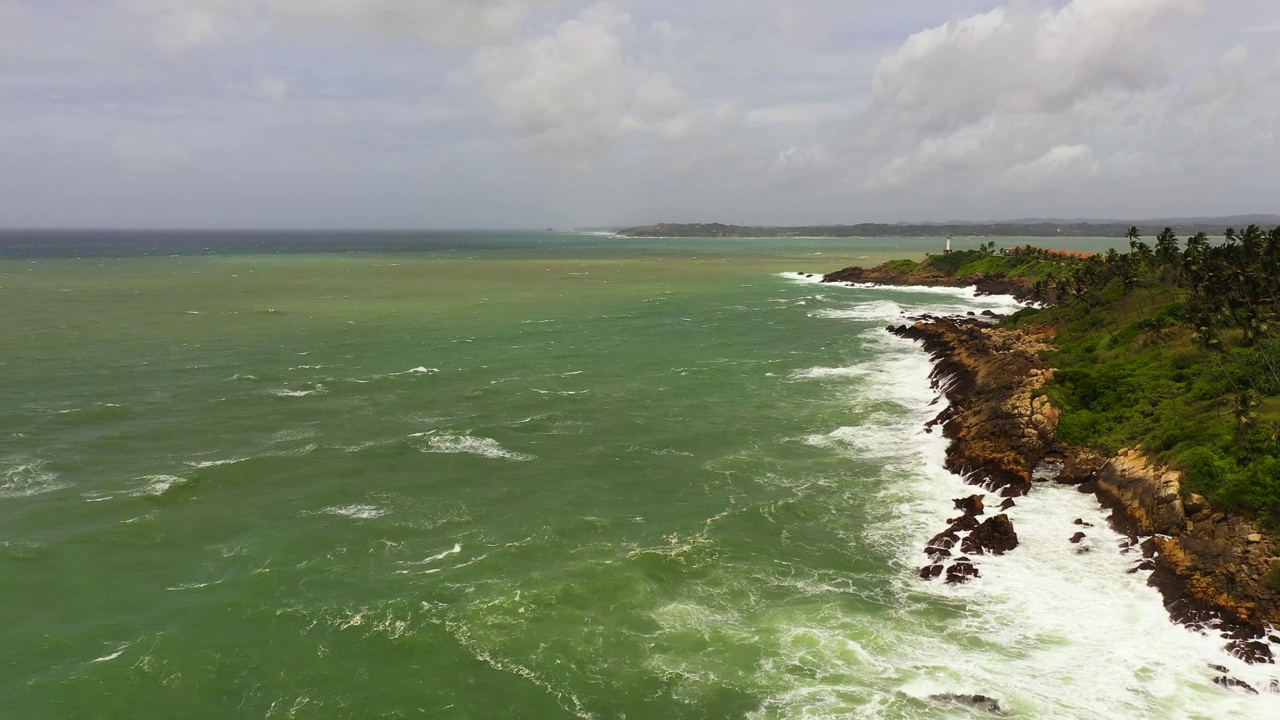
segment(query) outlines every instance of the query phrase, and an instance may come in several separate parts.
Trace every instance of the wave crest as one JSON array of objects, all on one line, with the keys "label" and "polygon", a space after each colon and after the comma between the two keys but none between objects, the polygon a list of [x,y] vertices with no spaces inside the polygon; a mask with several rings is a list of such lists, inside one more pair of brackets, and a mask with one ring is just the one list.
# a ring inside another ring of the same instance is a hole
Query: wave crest
[{"label": "wave crest", "polygon": [[530,461],[536,459],[535,456],[511,451],[505,448],[495,439],[477,436],[443,433],[439,434],[421,434],[412,436],[426,441],[419,447],[424,452],[446,454],[471,454],[490,459],[501,459],[519,461]]}]

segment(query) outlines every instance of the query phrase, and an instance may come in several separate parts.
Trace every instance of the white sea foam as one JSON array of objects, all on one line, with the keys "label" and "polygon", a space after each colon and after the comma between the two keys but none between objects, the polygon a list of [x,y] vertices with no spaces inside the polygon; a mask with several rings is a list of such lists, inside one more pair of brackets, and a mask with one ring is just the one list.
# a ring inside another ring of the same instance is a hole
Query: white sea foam
[{"label": "white sea foam", "polygon": [[318,432],[313,428],[306,427],[302,428],[293,428],[276,431],[270,435],[268,442],[274,444],[308,439],[315,436]]},{"label": "white sea foam", "polygon": [[[860,303],[852,307],[834,311],[829,315],[823,315],[819,312],[817,316],[867,320],[889,320],[896,316],[890,314],[890,310],[903,311],[905,306],[898,304],[900,300],[910,305],[909,314],[931,313],[936,315],[961,314],[971,311],[977,313],[987,310],[1003,315],[1012,314],[1028,305],[1009,295],[980,295],[975,287],[892,286],[884,285],[848,283],[825,283],[823,287],[841,287],[872,292],[880,296],[879,304]],[[781,273],[782,277],[805,284],[820,284],[822,275],[807,277],[798,273]],[[943,302],[919,303],[910,296],[928,295],[947,299]]]},{"label": "white sea foam", "polygon": [[779,276],[792,281],[804,284],[813,284],[818,285],[822,284],[823,273],[814,273],[782,272]]},{"label": "white sea foam", "polygon": [[907,313],[902,306],[892,300],[885,299],[869,303],[862,304],[849,308],[827,308],[814,311],[810,314],[814,317],[834,319],[845,319],[884,322],[903,322]]},{"label": "white sea foam", "polygon": [[535,460],[534,456],[505,449],[494,439],[464,434],[460,435],[447,433],[435,434],[429,432],[409,436],[427,441],[420,447],[424,452],[448,454],[471,454],[491,459],[501,459],[519,461]]},{"label": "white sea foam", "polygon": [[186,465],[198,469],[204,469],[240,463],[248,460],[251,458],[230,458],[228,459],[209,461],[185,462]]},{"label": "white sea foam", "polygon": [[409,375],[421,375],[436,374],[441,371],[437,368],[428,368],[423,366],[419,366],[410,370],[398,373],[392,373],[392,376]]},{"label": "white sea foam", "polygon": [[308,390],[294,390],[286,388],[278,389],[271,391],[272,394],[281,397],[295,398],[316,395],[322,395],[328,392],[324,385],[320,384],[316,384]]},{"label": "white sea foam", "polygon": [[197,589],[201,589],[215,585],[221,584],[223,580],[216,580],[218,581],[213,581],[197,583],[184,583],[176,586],[166,587],[166,591],[183,591]]},{"label": "white sea foam", "polygon": [[107,655],[99,657],[91,661],[93,663],[99,663],[108,662],[117,659],[122,656],[127,649],[134,643],[132,642],[120,644],[115,651]]},{"label": "white sea foam", "polygon": [[57,473],[45,469],[46,461],[38,459],[26,459],[19,457],[0,460],[4,464],[0,466],[0,499],[33,497],[66,488],[67,484],[59,480]]},{"label": "white sea foam", "polygon": [[321,512],[328,514],[335,515],[364,520],[371,519],[376,519],[387,515],[390,511],[384,508],[378,506],[363,504],[354,504],[356,505],[336,506],[325,508]]},{"label": "white sea foam", "polygon": [[187,483],[189,479],[178,476],[170,475],[154,475],[138,478],[144,485],[130,494],[137,496],[161,496],[173,487]]},{"label": "white sea foam", "polygon": [[[417,566],[423,566],[432,564],[451,556],[460,554],[462,550],[461,544],[455,544],[451,549],[447,549],[426,558],[420,561],[406,562],[399,563],[400,565]],[[396,574],[409,574],[415,571],[407,570],[399,570]],[[429,570],[426,574],[433,574],[439,570]]]},{"label": "white sea foam", "polygon": [[360,452],[368,448],[382,446],[396,442],[396,440],[370,440],[358,442],[353,444],[333,446],[347,453],[353,453]]},{"label": "white sea foam", "polygon": [[810,380],[843,379],[854,377],[861,377],[867,374],[867,369],[859,367],[828,367],[819,366],[793,372],[789,377],[793,380]]}]

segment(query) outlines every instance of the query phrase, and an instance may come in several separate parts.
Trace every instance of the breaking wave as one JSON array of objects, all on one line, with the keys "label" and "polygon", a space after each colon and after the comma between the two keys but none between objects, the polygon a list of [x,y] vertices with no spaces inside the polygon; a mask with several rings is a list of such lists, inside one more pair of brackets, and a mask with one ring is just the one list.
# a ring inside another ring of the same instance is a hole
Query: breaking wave
[{"label": "breaking wave", "polygon": [[462,434],[440,433],[423,433],[410,436],[420,442],[419,448],[424,452],[447,454],[471,454],[490,459],[498,459],[518,461],[530,461],[536,459],[535,456],[508,450],[502,447],[496,439]]}]

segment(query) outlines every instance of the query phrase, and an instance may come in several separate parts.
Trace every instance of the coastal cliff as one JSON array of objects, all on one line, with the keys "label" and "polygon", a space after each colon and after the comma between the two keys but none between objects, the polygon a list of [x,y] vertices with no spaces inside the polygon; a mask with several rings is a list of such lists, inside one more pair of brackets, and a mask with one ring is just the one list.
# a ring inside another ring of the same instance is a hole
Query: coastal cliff
[{"label": "coastal cliff", "polygon": [[935,386],[945,391],[951,405],[934,421],[953,442],[948,457],[948,469],[1006,497],[1020,497],[1031,490],[1033,470],[1051,448],[1057,425],[1057,413],[1046,399],[1035,394],[1053,376],[1038,354],[1048,346],[1039,339],[1018,331],[1001,330],[974,319],[934,318],[889,329],[897,335],[919,341],[936,362],[932,377]]},{"label": "coastal cliff", "polygon": [[[949,406],[929,424],[929,431],[940,425],[945,436],[951,440],[945,466],[972,484],[1003,496],[997,514],[981,522],[978,518],[987,512],[984,494],[954,500],[961,515],[948,521],[948,526],[927,542],[924,552],[930,562],[919,573],[926,581],[943,577],[948,584],[961,584],[981,575],[968,555],[1001,554],[1017,548],[1018,538],[1013,522],[1005,512],[1032,489],[1034,469],[1049,448],[1057,427],[1057,412],[1036,392],[1052,376],[1037,354],[1045,345],[1024,333],[998,330],[973,319],[929,318],[910,326],[889,327],[888,331],[920,342],[936,362],[930,382],[947,395]],[[952,557],[957,548],[964,556]]]},{"label": "coastal cliff", "polygon": [[[1156,464],[1137,449],[1126,449],[1106,462],[1091,482],[1082,487],[1096,493],[1105,506],[1115,510],[1114,522],[1121,531],[1148,538],[1148,549],[1155,554],[1151,582],[1163,591],[1167,606],[1176,619],[1190,625],[1213,624],[1217,617],[1245,640],[1247,636],[1260,636],[1267,626],[1280,627],[1280,593],[1268,583],[1268,575],[1277,559],[1274,538],[1254,521],[1242,515],[1214,508],[1198,494],[1183,495],[1180,473]],[[1232,650],[1243,656],[1254,654],[1244,641]]]},{"label": "coastal cliff", "polygon": [[[931,381],[951,403],[931,425],[940,425],[951,442],[947,458],[947,468],[1006,498],[1004,508],[1032,489],[1037,467],[1048,458],[1059,469],[1058,482],[1080,485],[1082,491],[1094,493],[1113,514],[1111,520],[1116,529],[1131,536],[1127,546],[1142,544],[1146,559],[1139,567],[1152,571],[1150,583],[1160,589],[1173,619],[1191,627],[1217,629],[1231,639],[1229,651],[1250,662],[1274,662],[1265,637],[1269,627],[1280,627],[1280,594],[1267,582],[1277,552],[1273,538],[1248,516],[1212,507],[1203,497],[1183,494],[1179,473],[1156,465],[1137,450],[1126,450],[1107,460],[1084,448],[1060,444],[1056,437],[1059,413],[1039,392],[1054,376],[1040,354],[1050,347],[1045,339],[1019,330],[997,328],[976,320],[926,317],[911,326],[888,327],[890,332],[919,341],[936,362]],[[932,563],[920,572],[927,579],[946,576],[948,582],[963,582],[978,573],[964,558],[950,561],[950,548],[964,541],[964,530],[976,534],[976,516],[982,512],[981,498],[956,501],[965,514],[931,541],[925,551]],[[966,542],[965,553],[976,543]]]}]

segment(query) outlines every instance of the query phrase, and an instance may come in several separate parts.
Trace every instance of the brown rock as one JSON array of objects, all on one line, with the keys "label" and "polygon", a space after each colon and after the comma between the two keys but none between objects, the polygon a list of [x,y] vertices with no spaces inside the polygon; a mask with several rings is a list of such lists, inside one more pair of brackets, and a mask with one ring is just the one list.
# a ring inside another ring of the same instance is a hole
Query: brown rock
[{"label": "brown rock", "polygon": [[984,514],[985,509],[983,501],[984,495],[973,495],[966,498],[958,499],[954,500],[954,505],[956,509],[960,510],[966,514],[975,516]]},{"label": "brown rock", "polygon": [[1226,647],[1229,654],[1249,664],[1275,664],[1275,659],[1268,644],[1257,640],[1236,639],[1230,642]]},{"label": "brown rock", "polygon": [[971,554],[981,554],[988,553],[1000,555],[1017,547],[1018,539],[1011,520],[1007,516],[1002,514],[990,518],[984,522],[967,537],[963,540],[961,548],[963,552]]},{"label": "brown rock", "polygon": [[978,694],[971,695],[947,693],[943,694],[930,695],[928,699],[940,702],[953,703],[970,707],[984,711],[990,715],[1002,716],[1007,714],[998,701],[994,698]]},{"label": "brown rock", "polygon": [[1214,679],[1215,684],[1228,689],[1239,689],[1251,694],[1257,695],[1258,691],[1244,681],[1228,676],[1221,676]]},{"label": "brown rock", "polygon": [[1076,532],[1070,539],[1070,543],[1077,544],[1083,541],[1086,537],[1085,532]]},{"label": "brown rock", "polygon": [[1186,529],[1186,515],[1180,497],[1180,474],[1154,465],[1138,450],[1126,450],[1110,460],[1097,476],[1097,493],[1106,505],[1115,509],[1120,515],[1116,519],[1120,525],[1138,534],[1148,535],[1152,534],[1179,535]]},{"label": "brown rock", "polygon": [[1055,480],[1060,483],[1071,485],[1079,485],[1093,478],[1106,463],[1106,459],[1095,453],[1085,448],[1070,447],[1066,450],[1062,469]]},{"label": "brown rock", "polygon": [[1003,501],[999,507],[1002,512],[1012,508],[1016,506],[1015,502],[1012,498],[1008,498]]},{"label": "brown rock", "polygon": [[1189,494],[1184,501],[1184,509],[1187,514],[1193,516],[1208,508],[1208,504],[1203,496],[1196,494]]},{"label": "brown rock", "polygon": [[1033,394],[1051,377],[1038,353],[1047,346],[1022,332],[993,328],[975,320],[943,319],[917,323],[900,335],[921,341],[938,363],[932,376],[935,387],[944,388],[951,407],[936,419],[953,442],[948,451],[947,468],[1004,497],[1024,496],[1032,484],[1032,471],[1050,447],[1057,423],[1056,412],[1045,398],[1033,398]]},{"label": "brown rock", "polygon": [[948,549],[953,547],[960,540],[955,531],[948,529],[935,536],[928,542],[928,546]]},{"label": "brown rock", "polygon": [[924,553],[929,556],[932,562],[940,562],[945,559],[950,557],[952,553],[950,549],[934,547],[926,547]]},{"label": "brown rock", "polygon": [[962,584],[968,582],[971,578],[981,577],[978,570],[967,557],[961,557],[952,565],[946,571],[946,584]]}]

